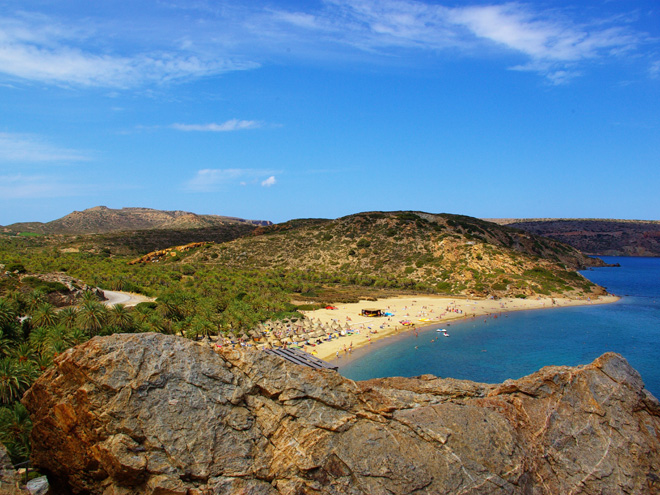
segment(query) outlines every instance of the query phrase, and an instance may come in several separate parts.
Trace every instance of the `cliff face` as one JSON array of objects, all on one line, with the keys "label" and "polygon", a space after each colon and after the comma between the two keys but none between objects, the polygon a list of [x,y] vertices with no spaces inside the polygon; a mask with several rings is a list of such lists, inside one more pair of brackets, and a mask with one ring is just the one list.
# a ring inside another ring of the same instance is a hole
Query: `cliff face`
[{"label": "cliff face", "polygon": [[97,494],[190,494],[217,493],[271,494],[549,493],[660,493],[660,403],[645,390],[640,375],[619,355],[606,354],[589,365],[575,368],[549,367],[519,380],[492,385],[432,377],[380,379],[356,383],[332,371],[314,371],[256,351],[221,350],[175,337],[156,334],[133,334],[96,338],[58,357],[54,368],[39,379],[22,400],[33,416],[33,460],[60,490]]},{"label": "cliff face", "polygon": [[558,240],[588,254],[616,256],[639,256],[656,257],[660,256],[660,221],[624,220],[574,219],[543,219],[541,220],[502,220],[497,222],[538,235]]}]

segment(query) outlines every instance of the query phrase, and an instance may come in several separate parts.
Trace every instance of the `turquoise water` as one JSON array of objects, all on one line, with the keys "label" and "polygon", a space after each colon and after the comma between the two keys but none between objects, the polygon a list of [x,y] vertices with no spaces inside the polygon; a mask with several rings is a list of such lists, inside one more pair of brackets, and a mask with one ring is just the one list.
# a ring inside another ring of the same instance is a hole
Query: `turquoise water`
[{"label": "turquoise water", "polygon": [[368,351],[335,361],[342,375],[355,380],[389,376],[414,376],[429,373],[437,376],[458,378],[490,383],[500,382],[509,378],[515,379],[531,373],[546,365],[575,365],[588,363],[605,352],[612,351],[622,354],[641,374],[647,387],[656,397],[660,397],[660,301],[660,258],[601,257],[609,263],[621,263],[620,268],[599,268],[582,272],[586,277],[623,298],[614,304],[514,312],[496,319],[484,318],[454,323],[447,327],[451,337],[434,339],[438,334],[433,327],[419,333],[417,338],[411,333],[374,343]]}]

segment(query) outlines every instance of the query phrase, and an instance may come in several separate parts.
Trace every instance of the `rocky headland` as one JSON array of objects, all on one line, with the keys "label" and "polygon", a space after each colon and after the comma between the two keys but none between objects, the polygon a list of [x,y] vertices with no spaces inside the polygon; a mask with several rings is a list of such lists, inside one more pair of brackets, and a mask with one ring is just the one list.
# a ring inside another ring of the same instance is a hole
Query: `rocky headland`
[{"label": "rocky headland", "polygon": [[153,333],[100,336],[60,355],[22,399],[33,419],[33,463],[48,475],[55,493],[128,494],[312,494],[515,493],[535,494],[660,493],[660,404],[646,389],[638,373],[618,354],[605,354],[588,365],[576,367],[547,367],[527,377],[495,385],[426,376],[353,382],[332,371],[315,371],[257,351],[222,349],[176,337]]}]

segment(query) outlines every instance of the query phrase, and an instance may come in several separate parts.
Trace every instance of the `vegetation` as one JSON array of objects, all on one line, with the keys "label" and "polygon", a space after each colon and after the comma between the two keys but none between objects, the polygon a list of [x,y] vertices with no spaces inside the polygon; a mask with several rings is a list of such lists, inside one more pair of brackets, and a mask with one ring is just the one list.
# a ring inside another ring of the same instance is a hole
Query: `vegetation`
[{"label": "vegetation", "polygon": [[[60,353],[93,337],[118,332],[161,332],[195,339],[211,335],[240,335],[266,320],[300,316],[299,310],[315,309],[327,304],[413,292],[528,297],[537,294],[590,294],[595,287],[572,269],[588,262],[581,254],[557,242],[467,217],[409,212],[370,212],[334,220],[304,219],[271,226],[257,226],[233,223],[226,238],[185,251],[179,251],[146,263],[127,264],[146,246],[158,250],[196,240],[213,230],[196,229],[142,232],[137,234],[0,236],[0,441],[6,445],[14,463],[28,459],[30,420],[18,400]],[[74,288],[86,285],[103,289],[137,292],[156,298],[155,302],[142,303],[131,309],[119,305],[109,309],[99,301],[94,291],[81,292],[69,307],[61,307],[57,294],[71,293],[72,288],[45,274],[63,273],[79,282]]]}]

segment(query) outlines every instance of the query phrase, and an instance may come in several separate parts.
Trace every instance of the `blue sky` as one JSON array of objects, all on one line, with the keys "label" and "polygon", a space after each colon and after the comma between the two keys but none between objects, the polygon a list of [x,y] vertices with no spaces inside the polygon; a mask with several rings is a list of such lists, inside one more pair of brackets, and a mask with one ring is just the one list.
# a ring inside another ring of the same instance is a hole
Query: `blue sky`
[{"label": "blue sky", "polygon": [[282,221],[305,217],[336,217],[369,210],[417,210],[463,214],[485,218],[571,217],[660,219],[660,4],[655,0],[477,2],[397,0],[241,1],[207,0],[0,1],[0,226],[20,221],[49,221],[74,211],[100,205],[116,208],[138,206]]}]

